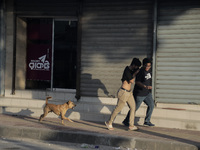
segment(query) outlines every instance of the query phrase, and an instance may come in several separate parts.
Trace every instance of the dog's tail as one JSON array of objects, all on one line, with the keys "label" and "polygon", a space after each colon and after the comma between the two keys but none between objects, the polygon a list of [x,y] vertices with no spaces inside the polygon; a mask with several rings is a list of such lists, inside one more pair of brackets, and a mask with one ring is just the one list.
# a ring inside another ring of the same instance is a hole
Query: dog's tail
[{"label": "dog's tail", "polygon": [[50,97],[46,97],[46,104],[48,104],[48,99],[53,98],[49,96]]}]

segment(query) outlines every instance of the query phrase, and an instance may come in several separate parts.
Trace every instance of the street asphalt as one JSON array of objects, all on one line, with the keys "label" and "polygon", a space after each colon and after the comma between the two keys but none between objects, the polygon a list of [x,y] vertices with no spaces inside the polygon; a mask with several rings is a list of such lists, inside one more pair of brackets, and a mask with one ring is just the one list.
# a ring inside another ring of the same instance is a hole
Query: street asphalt
[{"label": "street asphalt", "polygon": [[146,150],[200,150],[200,131],[184,130],[167,128],[153,127],[138,126],[139,130],[137,131],[129,131],[127,127],[121,124],[113,124],[114,129],[115,130],[111,131],[107,129],[104,123],[100,122],[95,122],[79,120],[74,120],[74,122],[64,121],[65,125],[66,126],[62,126],[60,118],[45,118],[43,122],[39,122],[37,117],[20,116],[0,114],[0,137],[5,138],[24,138],[41,140],[46,141],[57,141],[62,142],[83,143],[97,145],[103,145],[116,147],[127,148],[132,148]]}]

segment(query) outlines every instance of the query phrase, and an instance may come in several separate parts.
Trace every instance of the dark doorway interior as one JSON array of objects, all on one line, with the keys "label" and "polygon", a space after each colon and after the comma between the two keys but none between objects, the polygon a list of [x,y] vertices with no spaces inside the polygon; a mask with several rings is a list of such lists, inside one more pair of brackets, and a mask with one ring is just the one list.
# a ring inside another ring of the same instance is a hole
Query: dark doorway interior
[{"label": "dark doorway interior", "polygon": [[76,87],[76,59],[77,53],[76,55],[77,39],[77,21],[55,21],[54,32],[54,65],[53,70],[54,68],[53,79],[53,88],[60,88],[75,89]]}]

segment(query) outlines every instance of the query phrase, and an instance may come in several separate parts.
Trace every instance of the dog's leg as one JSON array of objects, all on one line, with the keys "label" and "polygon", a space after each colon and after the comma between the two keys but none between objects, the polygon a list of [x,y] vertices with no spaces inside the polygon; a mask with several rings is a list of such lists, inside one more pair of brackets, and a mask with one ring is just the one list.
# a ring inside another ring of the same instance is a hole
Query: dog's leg
[{"label": "dog's leg", "polygon": [[64,119],[69,121],[72,122],[74,122],[72,120],[64,116],[62,116],[62,121]]},{"label": "dog's leg", "polygon": [[44,114],[42,114],[39,119],[40,123],[42,121]]},{"label": "dog's leg", "polygon": [[65,125],[62,117],[61,120],[62,125]]},{"label": "dog's leg", "polygon": [[44,118],[45,117],[47,116],[48,112],[49,111],[44,110],[44,114],[41,115],[39,121],[41,122]]},{"label": "dog's leg", "polygon": [[72,122],[74,122],[72,120],[68,118],[63,115],[61,115],[61,122],[64,126],[64,119],[69,121]]}]

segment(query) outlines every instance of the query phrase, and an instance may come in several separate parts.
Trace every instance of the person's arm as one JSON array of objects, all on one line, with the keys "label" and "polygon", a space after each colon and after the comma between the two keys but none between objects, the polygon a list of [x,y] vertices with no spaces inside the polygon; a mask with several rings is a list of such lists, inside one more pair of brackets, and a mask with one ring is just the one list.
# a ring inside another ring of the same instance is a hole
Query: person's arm
[{"label": "person's arm", "polygon": [[136,76],[139,72],[139,68],[135,73],[133,73],[132,77],[133,77],[130,81],[130,83],[134,83],[135,81]]},{"label": "person's arm", "polygon": [[140,70],[138,69],[137,71],[133,73],[133,78],[135,79],[137,74],[138,74]]},{"label": "person's arm", "polygon": [[151,89],[151,87],[147,86],[144,84],[142,82],[144,76],[143,69],[141,69],[139,73],[138,72],[135,84],[141,88],[146,89]]},{"label": "person's arm", "polygon": [[137,81],[136,84],[140,87],[146,89],[152,89],[152,86],[147,86],[142,83],[139,81]]}]

